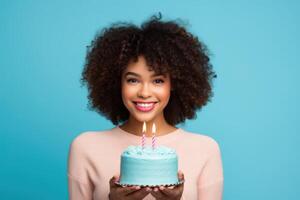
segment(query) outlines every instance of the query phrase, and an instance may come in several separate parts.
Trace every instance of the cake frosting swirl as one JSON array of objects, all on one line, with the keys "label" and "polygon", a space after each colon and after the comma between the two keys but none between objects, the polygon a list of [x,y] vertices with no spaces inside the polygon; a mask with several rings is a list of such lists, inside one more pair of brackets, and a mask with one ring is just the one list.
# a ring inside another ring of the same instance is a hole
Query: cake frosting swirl
[{"label": "cake frosting swirl", "polygon": [[164,157],[162,158],[165,158],[169,156],[170,158],[173,157],[177,157],[176,152],[175,150],[164,146],[160,146],[153,148],[149,146],[144,147],[144,148],[140,146],[133,146],[134,145],[127,147],[127,148],[123,153],[122,155],[125,156],[129,156],[144,157],[142,158],[148,157],[152,159]]}]

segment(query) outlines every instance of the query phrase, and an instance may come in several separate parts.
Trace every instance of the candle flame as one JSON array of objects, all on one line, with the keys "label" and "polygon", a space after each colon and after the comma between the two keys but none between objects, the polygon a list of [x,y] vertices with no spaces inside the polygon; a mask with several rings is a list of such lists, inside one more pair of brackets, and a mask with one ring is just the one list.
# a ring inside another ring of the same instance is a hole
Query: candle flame
[{"label": "candle flame", "polygon": [[144,121],[143,125],[143,129],[142,132],[145,133],[146,131],[146,123]]},{"label": "candle flame", "polygon": [[152,133],[154,133],[155,135],[156,131],[156,126],[154,122],[152,128]]}]

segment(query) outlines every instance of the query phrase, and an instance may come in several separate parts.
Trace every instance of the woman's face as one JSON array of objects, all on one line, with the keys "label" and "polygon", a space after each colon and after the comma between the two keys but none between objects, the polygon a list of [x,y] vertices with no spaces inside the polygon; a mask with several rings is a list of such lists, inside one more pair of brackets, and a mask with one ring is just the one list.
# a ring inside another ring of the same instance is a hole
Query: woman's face
[{"label": "woman's face", "polygon": [[137,62],[130,62],[127,67],[122,74],[122,99],[125,106],[130,113],[130,115],[140,122],[153,120],[158,117],[163,117],[163,111],[168,103],[170,96],[170,91],[171,87],[169,75],[159,75],[154,73],[154,71],[149,71],[149,70],[144,57],[139,55]]}]

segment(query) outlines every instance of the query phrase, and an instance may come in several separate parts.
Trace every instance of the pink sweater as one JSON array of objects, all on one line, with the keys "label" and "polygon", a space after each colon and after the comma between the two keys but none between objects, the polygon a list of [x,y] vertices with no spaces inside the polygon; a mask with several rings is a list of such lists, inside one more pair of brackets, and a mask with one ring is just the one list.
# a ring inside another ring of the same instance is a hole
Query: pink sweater
[{"label": "pink sweater", "polygon": [[[72,200],[103,200],[108,199],[109,189],[109,180],[114,175],[119,174],[120,170],[120,155],[127,146],[132,145],[141,145],[141,137],[126,132],[117,126],[109,130],[98,132],[86,132],[81,134],[75,138],[70,146],[68,165],[68,175],[69,197]],[[223,191],[223,172],[220,148],[217,142],[208,136],[190,133],[180,128],[168,134],[157,137],[157,144],[167,146],[175,149],[178,155],[179,169],[184,173],[185,179],[184,188],[182,200],[221,200]],[[150,194],[143,199],[152,200],[155,198]],[[147,137],[147,144],[151,145],[151,139]]]}]

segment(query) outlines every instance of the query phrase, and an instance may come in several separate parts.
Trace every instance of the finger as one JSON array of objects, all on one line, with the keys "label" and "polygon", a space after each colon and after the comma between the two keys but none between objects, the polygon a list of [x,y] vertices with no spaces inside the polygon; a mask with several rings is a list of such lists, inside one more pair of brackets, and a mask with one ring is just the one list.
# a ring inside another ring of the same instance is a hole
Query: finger
[{"label": "finger", "polygon": [[115,182],[118,182],[120,179],[120,175],[118,174],[113,176],[115,180]]},{"label": "finger", "polygon": [[159,190],[161,190],[161,191],[165,189],[165,187],[163,186],[159,186]]},{"label": "finger", "polygon": [[113,187],[117,187],[116,183],[115,185],[116,179],[116,177],[114,176],[110,179],[109,184],[111,188]]},{"label": "finger", "polygon": [[143,187],[145,188],[142,188],[139,190],[132,193],[127,196],[129,199],[142,199],[148,195],[150,193],[151,189],[147,187]]},{"label": "finger", "polygon": [[163,190],[162,191],[163,194],[167,196],[177,196],[181,193],[183,192],[183,185],[178,185],[180,186],[172,186],[168,187]]},{"label": "finger", "polygon": [[174,186],[169,187],[165,188],[165,190],[162,190],[162,193],[167,196],[173,196],[176,190]]},{"label": "finger", "polygon": [[[166,197],[162,191],[160,191],[160,188],[159,190],[156,186],[151,192],[151,195],[155,197],[157,199],[161,199],[166,198]],[[165,190],[165,189],[166,188],[162,189]]]},{"label": "finger", "polygon": [[180,169],[178,172],[178,179],[181,181],[185,180],[184,179],[184,175],[182,171]]},{"label": "finger", "polygon": [[116,189],[117,190],[115,191],[123,196],[125,196],[137,191],[141,189],[141,187],[139,186],[129,186],[127,187],[120,187]]}]

